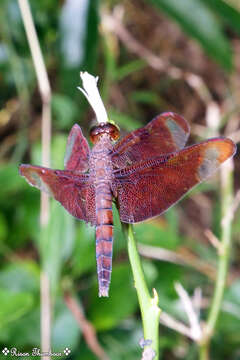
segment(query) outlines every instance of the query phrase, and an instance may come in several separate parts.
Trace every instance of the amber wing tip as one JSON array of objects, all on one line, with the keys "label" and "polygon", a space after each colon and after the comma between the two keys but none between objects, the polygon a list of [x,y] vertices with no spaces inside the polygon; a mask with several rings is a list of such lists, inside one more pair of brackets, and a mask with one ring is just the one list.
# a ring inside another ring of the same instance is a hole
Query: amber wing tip
[{"label": "amber wing tip", "polygon": [[237,145],[230,139],[229,139],[231,143],[232,147],[232,152],[231,156],[234,156],[236,154],[237,150]]},{"label": "amber wing tip", "polygon": [[237,147],[233,140],[229,138],[225,137],[222,137],[222,138],[225,143],[229,143],[228,144],[232,150],[233,155],[235,154]]},{"label": "amber wing tip", "polygon": [[221,162],[223,162],[228,159],[232,157],[236,154],[237,148],[236,144],[231,140],[231,139],[227,138],[222,139],[224,140],[222,148],[223,151],[222,152]]}]

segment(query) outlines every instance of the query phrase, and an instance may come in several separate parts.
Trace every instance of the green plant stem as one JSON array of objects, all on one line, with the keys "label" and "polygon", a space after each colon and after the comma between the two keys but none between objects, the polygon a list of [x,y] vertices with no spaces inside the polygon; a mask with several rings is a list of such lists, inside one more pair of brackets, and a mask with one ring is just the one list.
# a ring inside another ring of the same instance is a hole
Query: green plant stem
[{"label": "green plant stem", "polygon": [[221,225],[221,240],[218,251],[219,256],[218,259],[218,264],[217,275],[213,297],[208,316],[203,340],[200,345],[200,360],[208,360],[209,356],[208,351],[211,339],[214,333],[221,308],[226,281],[229,261],[229,257],[231,242],[231,228],[233,216],[232,206],[233,200],[233,160],[229,160],[221,169],[221,215],[222,220]]},{"label": "green plant stem", "polygon": [[151,297],[147,287],[140,259],[135,240],[133,233],[132,225],[123,224],[123,228],[127,237],[128,241],[128,252],[131,266],[133,274],[134,282],[140,307],[142,319],[143,326],[144,340],[149,340],[152,342],[149,344],[144,346],[144,350],[150,348],[154,351],[155,355],[152,359],[159,359],[159,320],[161,311],[158,305],[158,297],[157,293],[155,289],[153,289],[153,297]]},{"label": "green plant stem", "polygon": [[209,360],[209,354],[208,347],[207,343],[203,343],[199,348],[199,359],[202,360]]}]

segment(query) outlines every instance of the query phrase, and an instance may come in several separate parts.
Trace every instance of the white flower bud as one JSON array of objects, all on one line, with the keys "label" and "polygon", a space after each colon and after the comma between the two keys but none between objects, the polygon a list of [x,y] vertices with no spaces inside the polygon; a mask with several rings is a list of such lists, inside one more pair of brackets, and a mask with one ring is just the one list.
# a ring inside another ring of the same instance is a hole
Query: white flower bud
[{"label": "white flower bud", "polygon": [[97,86],[98,77],[95,77],[87,72],[80,72],[80,76],[82,80],[82,84],[83,88],[79,87],[78,88],[85,96],[92,107],[96,115],[97,121],[99,123],[106,123],[108,122],[108,118],[107,113],[99,93]]}]

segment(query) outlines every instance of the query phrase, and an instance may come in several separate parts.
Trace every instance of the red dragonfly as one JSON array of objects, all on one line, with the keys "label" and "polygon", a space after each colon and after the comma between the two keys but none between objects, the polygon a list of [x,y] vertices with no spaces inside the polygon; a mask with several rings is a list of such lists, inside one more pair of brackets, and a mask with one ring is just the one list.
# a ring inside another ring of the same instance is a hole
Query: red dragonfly
[{"label": "red dragonfly", "polygon": [[74,125],[69,135],[64,163],[65,170],[55,170],[38,166],[20,165],[20,173],[32,185],[52,196],[63,205],[68,212],[77,218],[90,223],[96,227],[96,252],[99,289],[99,296],[108,296],[112,266],[113,224],[112,203],[114,198],[118,207],[121,221],[125,223],[136,223],[160,215],[174,204],[194,186],[212,175],[223,162],[235,154],[236,146],[230,139],[221,137],[215,138],[184,148],[189,135],[189,125],[181,116],[171,112],[160,114],[144,127],[136,130],[116,142],[119,138],[119,129],[111,123],[101,123],[90,130],[90,138],[94,146],[90,149],[87,141],[78,125]]}]

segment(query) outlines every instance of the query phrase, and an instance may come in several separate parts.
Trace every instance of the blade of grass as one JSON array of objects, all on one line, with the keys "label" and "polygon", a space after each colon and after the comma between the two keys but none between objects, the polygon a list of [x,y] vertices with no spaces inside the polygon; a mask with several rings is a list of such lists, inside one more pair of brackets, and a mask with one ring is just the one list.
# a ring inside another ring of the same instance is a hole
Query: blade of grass
[{"label": "blade of grass", "polygon": [[151,0],[152,4],[164,12],[181,26],[182,30],[183,30],[198,41],[207,53],[207,54],[213,58],[224,68],[228,71],[232,69],[232,54],[230,44],[222,29],[222,27],[207,4],[206,4],[200,0],[191,1],[193,0]]}]

